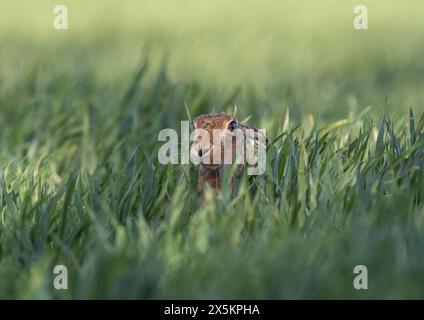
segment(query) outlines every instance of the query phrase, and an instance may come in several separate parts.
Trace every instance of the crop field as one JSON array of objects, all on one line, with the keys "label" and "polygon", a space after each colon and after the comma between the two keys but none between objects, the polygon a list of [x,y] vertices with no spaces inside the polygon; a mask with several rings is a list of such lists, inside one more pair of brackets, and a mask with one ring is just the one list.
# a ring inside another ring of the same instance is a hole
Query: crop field
[{"label": "crop field", "polygon": [[[353,26],[355,1],[256,1],[252,0],[178,1],[99,1],[65,0],[59,2],[68,8],[68,30],[56,30],[53,26],[55,1],[1,0],[0,5],[0,299],[305,299],[371,299],[424,298],[424,3],[419,0],[361,0],[368,9],[369,29],[357,31]],[[203,205],[198,203],[196,167],[192,164],[164,165],[158,161],[158,133],[165,128],[180,130],[181,122],[213,111],[224,111],[267,131],[268,140],[266,172],[257,178],[242,176],[237,196],[231,198],[227,182],[217,194],[207,188]],[[368,271],[368,290],[356,290],[354,266],[365,266]],[[54,287],[55,267],[64,265],[69,275],[66,291]]]}]

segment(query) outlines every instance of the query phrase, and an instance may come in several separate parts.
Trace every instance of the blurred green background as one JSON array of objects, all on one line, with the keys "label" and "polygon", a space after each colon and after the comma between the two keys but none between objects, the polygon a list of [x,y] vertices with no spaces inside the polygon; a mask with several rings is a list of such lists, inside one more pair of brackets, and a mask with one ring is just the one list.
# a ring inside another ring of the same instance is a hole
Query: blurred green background
[{"label": "blurred green background", "polygon": [[[0,5],[0,298],[409,298],[423,298],[424,264],[423,248],[424,150],[424,62],[424,4],[421,0],[319,1],[258,1],[246,0],[224,1],[93,1],[1,0]],[[270,142],[266,175],[257,180],[243,178],[239,196],[232,200],[226,192],[208,196],[205,206],[197,207],[196,171],[193,166],[164,166],[157,163],[158,133],[162,128],[179,128],[180,121],[207,112],[223,110],[232,113],[237,104],[240,120],[250,116],[249,124],[267,129]],[[369,291],[353,290],[353,267],[364,263],[369,268]],[[54,291],[52,269],[59,263],[69,268],[69,290]],[[53,28],[53,7],[61,3],[68,7],[69,30],[59,32]],[[368,6],[369,30],[360,31],[353,29],[353,7],[359,3]],[[388,95],[388,108],[382,113]]]},{"label": "blurred green background", "polygon": [[[3,0],[0,14],[1,70],[17,77],[28,68],[35,65],[72,72],[76,62],[82,68],[89,67],[94,81],[112,85],[119,85],[126,81],[135,69],[142,51],[149,47],[151,62],[157,64],[164,59],[169,62],[169,75],[172,81],[196,81],[209,88],[215,88],[220,94],[240,87],[248,92],[253,88],[266,97],[273,96],[267,103],[282,108],[290,106],[295,110],[302,110],[324,117],[339,117],[368,105],[381,109],[387,88],[394,110],[406,110],[411,106],[421,110],[424,100],[422,92],[424,64],[423,16],[424,4],[420,1],[337,1],[240,1],[89,1],[62,1],[69,9],[69,30],[64,32],[55,31],[52,26],[54,1],[13,1]],[[353,29],[353,7],[359,4],[367,5],[369,14],[369,29],[364,32]]]}]

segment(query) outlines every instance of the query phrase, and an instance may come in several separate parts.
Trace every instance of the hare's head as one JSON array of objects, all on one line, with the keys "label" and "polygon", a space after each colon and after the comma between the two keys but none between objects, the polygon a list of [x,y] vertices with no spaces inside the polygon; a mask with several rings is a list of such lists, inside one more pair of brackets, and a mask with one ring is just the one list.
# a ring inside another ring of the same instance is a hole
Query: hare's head
[{"label": "hare's head", "polygon": [[[249,143],[258,146],[258,142],[266,144],[267,139],[256,129],[252,128],[223,112],[219,113],[213,113],[199,116],[193,120],[195,131],[193,139],[193,143],[191,147],[190,156],[193,162],[207,169],[218,169],[224,164],[233,163],[237,148],[237,138],[242,139],[242,144]],[[247,134],[247,132],[249,128],[252,134]],[[246,159],[243,154],[243,159]]]}]

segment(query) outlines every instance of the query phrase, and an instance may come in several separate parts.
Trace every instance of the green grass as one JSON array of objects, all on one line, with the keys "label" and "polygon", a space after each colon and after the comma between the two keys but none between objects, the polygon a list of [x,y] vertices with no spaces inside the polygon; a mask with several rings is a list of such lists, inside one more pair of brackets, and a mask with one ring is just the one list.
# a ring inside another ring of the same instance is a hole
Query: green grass
[{"label": "green grass", "polygon": [[[0,298],[423,298],[424,180],[423,54],[422,21],[417,8],[422,3],[410,0],[407,5],[382,6],[383,1],[370,2],[370,30],[364,33],[352,30],[352,3],[344,5],[331,0],[321,7],[310,1],[302,2],[315,10],[307,10],[292,2],[266,2],[260,7],[251,0],[233,7],[221,3],[196,6],[192,0],[178,6],[169,2],[166,10],[150,1],[138,2],[127,1],[121,8],[109,1],[101,11],[80,1],[69,2],[74,24],[63,34],[51,30],[51,0],[35,6],[28,0],[21,8],[6,0],[0,15],[0,122]],[[227,189],[215,196],[208,192],[203,208],[197,206],[195,167],[158,164],[158,132],[165,127],[179,129],[180,120],[187,120],[186,104],[192,116],[219,109],[231,113],[237,104],[241,119],[251,116],[250,124],[267,130],[271,143],[267,152],[267,171],[259,180],[243,178],[238,196],[230,200]],[[69,290],[58,291],[53,288],[53,267],[59,263],[69,267]],[[368,267],[369,291],[358,291],[353,288],[354,266],[362,264]],[[23,16],[31,17],[22,25]]]}]

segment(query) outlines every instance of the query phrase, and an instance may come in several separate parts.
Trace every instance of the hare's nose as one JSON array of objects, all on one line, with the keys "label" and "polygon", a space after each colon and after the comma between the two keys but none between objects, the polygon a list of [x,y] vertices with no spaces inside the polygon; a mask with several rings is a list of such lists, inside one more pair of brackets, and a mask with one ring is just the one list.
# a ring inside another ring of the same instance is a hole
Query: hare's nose
[{"label": "hare's nose", "polygon": [[205,148],[205,149],[200,148],[198,151],[198,156],[201,157],[205,154],[207,154],[209,150],[209,148]]}]

